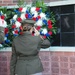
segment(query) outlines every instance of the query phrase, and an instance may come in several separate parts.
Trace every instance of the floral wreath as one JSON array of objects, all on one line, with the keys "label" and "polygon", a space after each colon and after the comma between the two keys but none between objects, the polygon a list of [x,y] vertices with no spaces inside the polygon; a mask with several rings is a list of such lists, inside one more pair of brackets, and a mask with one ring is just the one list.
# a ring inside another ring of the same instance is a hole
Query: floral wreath
[{"label": "floral wreath", "polygon": [[3,27],[4,29],[4,31],[3,31],[5,35],[4,40],[5,41],[0,43],[0,47],[3,47],[4,42],[5,43],[9,43],[11,41],[9,40],[8,39],[8,33],[9,29],[7,27],[7,22],[5,20],[6,14],[3,14],[2,10],[0,13],[0,27]]},{"label": "floral wreath", "polygon": [[16,36],[20,33],[21,35],[21,29],[22,29],[21,25],[21,21],[27,19],[33,19],[33,20],[37,22],[33,25],[35,25],[38,27],[36,29],[41,33],[39,34],[45,37],[43,38],[46,38],[52,36],[53,32],[53,25],[51,24],[53,24],[51,20],[46,16],[48,15],[42,12],[42,8],[36,7],[27,6],[25,7],[21,7],[17,10],[15,10],[15,14],[12,19],[11,21],[12,25],[12,31],[14,36]]}]

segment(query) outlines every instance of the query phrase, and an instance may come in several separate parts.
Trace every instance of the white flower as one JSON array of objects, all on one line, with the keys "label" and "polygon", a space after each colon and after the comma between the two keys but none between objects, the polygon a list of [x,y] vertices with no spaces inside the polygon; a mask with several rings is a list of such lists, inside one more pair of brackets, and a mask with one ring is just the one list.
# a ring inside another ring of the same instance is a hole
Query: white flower
[{"label": "white flower", "polygon": [[34,13],[33,11],[34,17],[36,17],[38,16],[38,12],[36,10]]},{"label": "white flower", "polygon": [[46,28],[43,28],[42,31],[43,34],[47,34],[47,32],[48,32]]},{"label": "white flower", "polygon": [[4,37],[4,40],[7,40],[7,37]]},{"label": "white flower", "polygon": [[42,18],[46,18],[46,17],[45,13],[40,13],[40,17]]},{"label": "white flower", "polygon": [[22,13],[20,18],[23,20],[26,19],[24,12],[23,15]]},{"label": "white flower", "polygon": [[21,23],[17,21],[16,20],[15,24],[18,29],[21,25]]},{"label": "white flower", "polygon": [[3,47],[2,43],[1,45],[0,43],[0,47]]},{"label": "white flower", "polygon": [[37,8],[33,7],[31,9],[31,13],[35,12],[35,9]]},{"label": "white flower", "polygon": [[4,14],[5,17],[8,15]]},{"label": "white flower", "polygon": [[42,26],[43,24],[42,19],[39,19],[34,25],[38,26]]},{"label": "white flower", "polygon": [[4,19],[4,24],[3,22],[4,27],[7,27],[7,23]]},{"label": "white flower", "polygon": [[27,7],[24,7],[22,10],[22,12],[26,13]]},{"label": "white flower", "polygon": [[16,32],[12,31],[13,34],[16,34],[14,33]]},{"label": "white flower", "polygon": [[18,16],[16,14],[15,16],[14,14],[13,19],[16,20]]},{"label": "white flower", "polygon": [[3,27],[7,27],[7,22],[4,20],[0,18],[0,26]]},{"label": "white flower", "polygon": [[3,14],[2,10],[1,13],[2,14]]}]

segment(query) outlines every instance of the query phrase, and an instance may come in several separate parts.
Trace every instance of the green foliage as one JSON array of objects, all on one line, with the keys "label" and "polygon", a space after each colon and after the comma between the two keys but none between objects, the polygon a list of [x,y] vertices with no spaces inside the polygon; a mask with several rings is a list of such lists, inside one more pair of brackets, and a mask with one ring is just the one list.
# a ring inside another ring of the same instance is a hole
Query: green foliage
[{"label": "green foliage", "polygon": [[[10,39],[10,43],[5,43],[4,41],[3,45],[3,49],[5,47],[11,47],[12,43],[12,41],[14,37],[12,33],[12,27],[11,29],[10,19],[13,17],[14,13],[14,9],[8,9],[5,7],[0,7],[0,12],[2,12],[3,13],[5,17],[5,21],[7,22],[7,27],[9,30],[8,35],[10,36],[7,37],[9,41]],[[0,48],[1,50],[1,46]]]},{"label": "green foliage", "polygon": [[47,9],[46,3],[45,5],[43,0],[36,0],[35,5],[33,1],[32,6],[34,6],[42,8],[42,12],[45,12]]},{"label": "green foliage", "polygon": [[25,5],[25,0],[18,0],[18,4],[16,4],[20,7],[24,7]]},{"label": "green foliage", "polygon": [[2,11],[5,15],[7,11],[7,7],[4,7],[0,6],[0,11]]},{"label": "green foliage", "polygon": [[52,22],[53,27],[52,30],[55,35],[57,32],[57,27],[55,26],[56,24],[55,16],[53,12],[50,12],[50,19]]}]

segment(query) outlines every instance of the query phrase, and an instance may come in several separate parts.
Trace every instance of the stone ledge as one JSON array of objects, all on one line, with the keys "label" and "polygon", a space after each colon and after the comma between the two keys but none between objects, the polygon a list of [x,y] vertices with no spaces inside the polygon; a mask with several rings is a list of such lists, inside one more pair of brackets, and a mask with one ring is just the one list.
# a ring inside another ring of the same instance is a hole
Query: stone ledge
[{"label": "stone ledge", "polygon": [[[75,52],[75,47],[65,47],[55,46],[51,47],[53,46],[50,47],[45,49],[41,49],[40,51],[50,51],[59,52],[57,51],[64,52]],[[0,49],[0,52],[4,51],[8,52],[6,51],[11,51],[11,47],[7,47],[7,48]]]}]

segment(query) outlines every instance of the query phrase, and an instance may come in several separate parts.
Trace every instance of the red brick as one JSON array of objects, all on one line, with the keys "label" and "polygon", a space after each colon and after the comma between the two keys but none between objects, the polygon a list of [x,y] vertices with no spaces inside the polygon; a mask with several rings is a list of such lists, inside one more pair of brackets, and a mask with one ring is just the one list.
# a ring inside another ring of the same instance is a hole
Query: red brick
[{"label": "red brick", "polygon": [[45,52],[39,52],[40,57],[41,56],[44,56],[45,54]]},{"label": "red brick", "polygon": [[1,1],[0,1],[1,4],[3,2]]},{"label": "red brick", "polygon": [[70,65],[70,69],[71,68],[75,69],[75,63],[73,64],[72,62]]},{"label": "red brick", "polygon": [[60,56],[60,61],[63,62],[68,62],[68,57],[62,56]]},{"label": "red brick", "polygon": [[61,61],[60,66],[62,68],[69,68],[69,66],[68,62],[66,63],[62,63]]},{"label": "red brick", "polygon": [[64,52],[54,52],[54,55],[60,56],[64,56]]},{"label": "red brick", "polygon": [[75,53],[74,51],[74,55],[75,57]]},{"label": "red brick", "polygon": [[59,61],[59,57],[57,56],[51,56],[51,61]]},{"label": "red brick", "polygon": [[51,67],[58,67],[59,69],[59,62],[51,62]]},{"label": "red brick", "polygon": [[14,5],[18,5],[16,3],[10,4],[9,2],[8,6]]},{"label": "red brick", "polygon": [[74,56],[74,52],[64,52],[64,56]]},{"label": "red brick", "polygon": [[9,4],[7,3],[12,3],[12,0],[4,0],[1,2],[5,3]]},{"label": "red brick", "polygon": [[13,0],[13,3],[18,3],[18,0]]},{"label": "red brick", "polygon": [[50,60],[49,56],[45,55],[46,56],[41,56],[41,60],[44,61],[49,61]]},{"label": "red brick", "polygon": [[2,60],[1,58],[2,61],[7,61],[7,57],[6,56],[2,56]]},{"label": "red brick", "polygon": [[47,67],[48,68],[49,67],[50,69],[49,65],[50,66],[49,62],[43,62],[43,67]]},{"label": "red brick", "polygon": [[50,52],[50,56],[54,55],[55,52]]},{"label": "red brick", "polygon": [[70,71],[70,75],[75,75],[75,69],[71,69]]},{"label": "red brick", "polygon": [[70,57],[70,62],[75,62],[75,57]]},{"label": "red brick", "polygon": [[69,74],[69,69],[59,69],[61,70],[61,74]]},{"label": "red brick", "polygon": [[0,6],[7,6],[9,4],[4,4],[0,3]]},{"label": "red brick", "polygon": [[51,72],[54,73],[59,73],[59,68],[54,68],[56,67],[52,68],[51,66]]},{"label": "red brick", "polygon": [[7,67],[7,61],[3,62],[2,60],[0,63],[0,67]]},{"label": "red brick", "polygon": [[50,68],[44,68],[44,73],[46,73],[50,72]]}]

